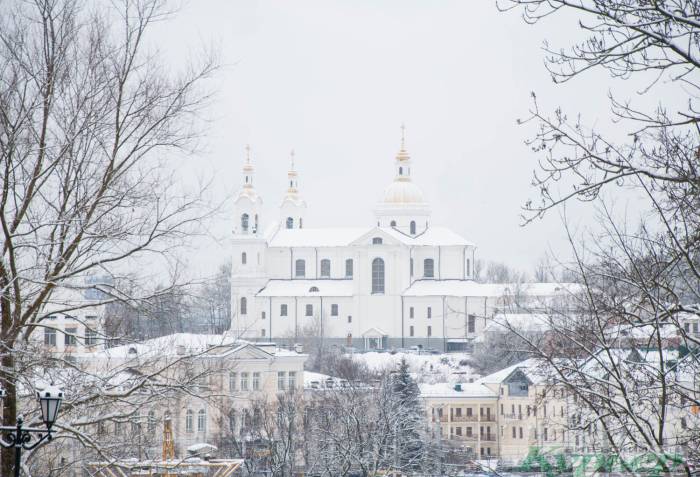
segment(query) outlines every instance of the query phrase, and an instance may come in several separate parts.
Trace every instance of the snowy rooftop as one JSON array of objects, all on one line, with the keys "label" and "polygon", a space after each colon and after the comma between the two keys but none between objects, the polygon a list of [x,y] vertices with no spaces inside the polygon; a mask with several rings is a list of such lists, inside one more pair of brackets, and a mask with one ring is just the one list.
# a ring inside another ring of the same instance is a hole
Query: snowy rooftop
[{"label": "snowy rooftop", "polygon": [[[461,383],[457,386],[453,384],[443,382],[434,384],[421,384],[420,389],[421,397],[428,398],[435,398],[439,397],[444,398],[481,398],[488,397],[497,398],[497,394],[486,386],[480,383]],[[458,386],[460,390],[454,389]]]},{"label": "snowy rooftop", "polygon": [[437,227],[431,226],[423,233],[414,237],[405,234],[393,228],[382,228],[380,229],[400,241],[408,245],[419,246],[474,246],[474,244],[446,227]]},{"label": "snowy rooftop", "polygon": [[[352,296],[353,292],[353,287],[352,280],[333,280],[329,279],[323,280],[306,280],[295,279],[291,280],[270,280],[263,289],[258,292],[257,296],[264,297],[274,297],[281,296],[285,297],[306,296],[331,296],[335,297]],[[319,291],[311,291],[314,286]]]},{"label": "snowy rooftop", "polygon": [[[348,246],[370,232],[377,229],[376,227],[363,227],[359,228],[315,228],[289,229],[281,228],[269,238],[269,247],[339,247]],[[422,234],[415,236],[409,236],[393,228],[384,227],[379,229],[404,244],[415,246],[473,246],[474,244],[468,241],[448,228],[431,226]]]},{"label": "snowy rooftop", "polygon": [[543,363],[537,359],[531,358],[486,376],[478,380],[477,383],[488,384],[497,384],[501,383],[513,373],[516,369],[520,369],[533,383],[537,384],[543,382],[545,377],[540,368]]},{"label": "snowy rooftop", "polygon": [[98,358],[102,357],[107,359],[124,358],[128,359],[140,356],[174,356],[184,354],[194,354],[208,352],[209,355],[226,353],[249,346],[253,346],[275,356],[303,356],[293,351],[278,348],[273,344],[262,343],[259,345],[245,341],[235,339],[229,336],[186,333],[176,333],[136,343],[109,348],[96,353],[90,353],[89,355]]},{"label": "snowy rooftop", "polygon": [[485,331],[492,331],[497,332],[512,329],[524,332],[541,333],[550,329],[550,316],[546,314],[536,313],[507,313],[495,315],[492,319],[488,319],[486,324]]},{"label": "snowy rooftop", "polygon": [[347,246],[362,235],[368,232],[369,228],[313,228],[291,229],[280,228],[272,237],[269,242],[269,247],[336,247]]},{"label": "snowy rooftop", "polygon": [[478,297],[497,297],[507,295],[550,296],[565,295],[573,293],[578,289],[578,285],[569,283],[533,283],[511,284],[497,284],[479,283],[472,280],[431,280],[418,280],[410,287],[404,291],[403,296],[437,296]]}]

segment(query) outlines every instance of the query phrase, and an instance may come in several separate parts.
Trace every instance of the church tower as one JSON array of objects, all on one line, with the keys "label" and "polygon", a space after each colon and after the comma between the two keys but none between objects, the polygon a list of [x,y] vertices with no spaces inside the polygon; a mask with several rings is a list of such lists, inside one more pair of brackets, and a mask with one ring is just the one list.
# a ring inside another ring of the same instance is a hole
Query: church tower
[{"label": "church tower", "polygon": [[390,227],[410,236],[417,236],[424,232],[429,226],[431,212],[420,188],[412,182],[411,171],[412,163],[411,158],[405,147],[405,128],[402,124],[401,147],[395,158],[395,176],[393,182],[385,189],[383,200],[375,207],[375,216],[379,227]]},{"label": "church tower", "polygon": [[291,166],[288,172],[288,188],[280,206],[280,227],[288,229],[300,229],[304,227],[307,205],[299,193],[298,186],[298,174],[295,169],[294,154],[294,150],[291,153]]},{"label": "church tower", "polygon": [[267,247],[261,223],[261,211],[263,202],[254,187],[254,168],[251,162],[249,146],[246,146],[246,159],[243,169],[243,184],[234,201],[234,222],[232,242],[231,299],[231,312],[232,316],[231,331],[234,337],[244,339],[264,339],[269,337],[268,329],[263,310],[258,310],[255,295],[265,284],[265,256]]}]

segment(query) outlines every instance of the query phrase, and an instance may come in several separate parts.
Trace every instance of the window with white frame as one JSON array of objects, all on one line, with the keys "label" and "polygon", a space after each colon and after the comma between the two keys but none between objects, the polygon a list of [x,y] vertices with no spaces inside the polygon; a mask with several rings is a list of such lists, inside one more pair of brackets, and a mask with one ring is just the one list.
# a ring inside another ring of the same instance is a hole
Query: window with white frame
[{"label": "window with white frame", "polygon": [[252,388],[255,392],[256,391],[260,390],[260,379],[261,375],[260,372],[253,372],[252,375]]},{"label": "window with white frame", "polygon": [[240,314],[243,315],[247,315],[247,298],[245,297],[241,297],[240,300]]},{"label": "window with white frame", "polygon": [[47,346],[56,346],[57,343],[56,338],[56,329],[52,328],[44,328],[44,344]]},{"label": "window with white frame", "polygon": [[383,294],[385,291],[385,267],[384,260],[380,258],[375,258],[372,262],[372,294]]},{"label": "window with white frame", "polygon": [[73,327],[69,328],[65,328],[64,338],[64,345],[67,346],[76,346],[77,342],[76,333],[77,335],[77,328]]},{"label": "window with white frame", "polygon": [[186,432],[193,432],[194,425],[193,416],[193,411],[189,408],[186,412],[186,417],[185,422]]},{"label": "window with white frame", "polygon": [[198,422],[197,426],[198,432],[205,432],[206,430],[206,422],[207,418],[206,414],[206,410],[202,409],[200,409],[198,413]]},{"label": "window with white frame", "polygon": [[331,316],[333,316],[337,317],[339,313],[338,304],[332,304],[331,307]]},{"label": "window with white frame", "polygon": [[242,372],[240,376],[240,387],[241,391],[248,391],[249,389],[249,376],[248,372]]},{"label": "window with white frame", "polygon": [[306,304],[305,309],[305,316],[309,317],[313,316],[313,305],[311,304]]},{"label": "window with white frame", "polygon": [[288,308],[287,304],[281,304],[280,307],[280,316],[288,316]]},{"label": "window with white frame", "polygon": [[320,263],[320,276],[323,278],[330,278],[331,272],[331,263],[329,259],[322,259]]},{"label": "window with white frame", "polygon": [[87,328],[85,332],[85,345],[88,346],[92,346],[97,344],[97,334],[96,330]]},{"label": "window with white frame", "polygon": [[353,277],[354,269],[353,271],[354,266],[353,259],[346,259],[345,264],[345,275],[348,279],[349,278]]},{"label": "window with white frame", "polygon": [[431,258],[426,258],[428,259],[424,259],[424,277],[427,278],[433,278],[434,276],[434,260]]},{"label": "window with white frame", "polygon": [[278,371],[277,376],[277,386],[278,390],[285,390],[286,386],[286,372],[282,371]]},{"label": "window with white frame", "polygon": [[295,275],[297,278],[301,278],[305,277],[305,260],[301,259],[297,259],[295,262]]},{"label": "window with white frame", "polygon": [[291,370],[288,374],[288,386],[290,390],[292,390],[296,388],[296,372]]},{"label": "window with white frame", "polygon": [[235,372],[230,372],[229,375],[229,392],[233,392],[237,391],[238,385],[238,381],[237,383],[238,378],[238,374]]}]

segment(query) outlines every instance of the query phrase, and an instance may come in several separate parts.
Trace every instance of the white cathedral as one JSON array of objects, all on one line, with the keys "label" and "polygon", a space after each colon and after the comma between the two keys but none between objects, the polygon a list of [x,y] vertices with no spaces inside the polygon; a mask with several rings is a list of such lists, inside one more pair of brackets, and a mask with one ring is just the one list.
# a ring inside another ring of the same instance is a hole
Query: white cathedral
[{"label": "white cathedral", "polygon": [[[298,175],[293,162],[288,174],[287,190],[279,209],[279,221],[263,230],[261,216],[262,199],[255,190],[254,170],[249,153],[243,168],[243,185],[235,200],[232,269],[232,334],[243,339],[294,343],[302,337],[314,336],[334,345],[364,349],[404,348],[418,346],[445,351],[469,350],[473,341],[482,335],[491,318],[506,311],[516,286],[478,283],[473,280],[475,245],[449,229],[432,225],[430,208],[420,188],[412,181],[411,160],[402,140],[401,148],[395,159],[395,175],[375,209],[375,222],[369,226],[353,228],[316,228],[307,226],[306,215],[307,204],[299,192]],[[562,293],[557,284],[529,284],[517,293],[537,300]]]}]

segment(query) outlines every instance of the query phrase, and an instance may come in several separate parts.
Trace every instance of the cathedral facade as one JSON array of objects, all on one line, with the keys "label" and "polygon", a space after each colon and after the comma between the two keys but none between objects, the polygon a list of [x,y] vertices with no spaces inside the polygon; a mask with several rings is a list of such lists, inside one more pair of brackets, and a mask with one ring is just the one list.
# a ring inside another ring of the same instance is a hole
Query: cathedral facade
[{"label": "cathedral facade", "polygon": [[[293,162],[288,174],[287,189],[279,208],[279,221],[262,231],[260,217],[262,201],[254,186],[254,170],[249,155],[243,168],[243,185],[235,200],[232,265],[232,334],[242,339],[296,343],[300,338],[312,336],[326,340],[328,344],[361,349],[381,349],[419,347],[447,351],[469,350],[474,340],[480,337],[490,318],[504,311],[514,286],[477,283],[474,278],[475,245],[450,229],[431,224],[431,209],[412,177],[412,162],[403,141],[395,160],[395,175],[375,209],[375,223],[355,228],[316,228],[307,226],[306,217],[307,204],[300,194],[297,173]],[[538,297],[556,294],[560,289],[552,284],[531,284],[523,295]]]}]

